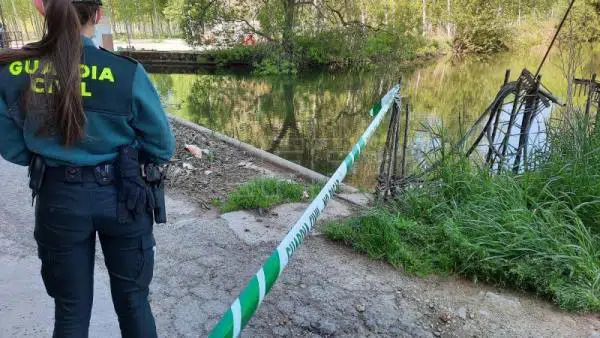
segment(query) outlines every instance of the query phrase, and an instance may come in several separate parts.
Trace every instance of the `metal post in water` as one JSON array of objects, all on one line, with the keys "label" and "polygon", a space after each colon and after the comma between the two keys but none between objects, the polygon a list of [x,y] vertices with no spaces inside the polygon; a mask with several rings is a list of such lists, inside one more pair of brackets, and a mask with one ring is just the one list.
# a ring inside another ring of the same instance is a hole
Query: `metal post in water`
[{"label": "metal post in water", "polygon": [[398,140],[395,140],[395,130],[397,122],[396,116],[397,114],[397,108],[395,103],[392,108],[392,112],[389,125],[382,159],[380,169],[376,191],[377,198],[381,197],[385,200],[390,189],[391,184],[389,175],[392,171],[393,163],[394,146],[392,145]]},{"label": "metal post in water", "polygon": [[588,96],[586,104],[585,114],[586,120],[587,118],[588,120],[591,109],[592,99],[596,88],[595,87],[596,74],[593,74],[589,85],[588,92]]},{"label": "metal post in water", "polygon": [[391,133],[389,132],[393,127],[394,120],[393,119],[393,114],[388,127],[388,132],[387,134],[385,146],[384,145],[383,158],[381,164],[379,173],[380,177],[385,173],[385,166],[387,162],[388,150],[389,145],[391,141]]},{"label": "metal post in water", "polygon": [[526,167],[527,147],[529,135],[530,122],[537,107],[537,98],[541,81],[541,76],[538,76],[535,81],[534,86],[527,94],[525,99],[526,101],[522,119],[521,121],[519,137],[519,143],[517,151],[515,155],[515,160],[513,164],[513,171],[516,175],[519,171],[519,168],[521,164],[521,159]]},{"label": "metal post in water", "polygon": [[388,129],[383,155],[381,162],[379,174],[377,180],[376,195],[377,199],[382,198],[387,201],[388,195],[394,196],[398,179],[398,162],[399,134],[400,122],[401,102],[401,98],[396,98],[392,107],[392,112]]},{"label": "metal post in water", "polygon": [[524,170],[528,169],[527,168],[527,161],[528,153],[527,155],[528,148],[527,150],[529,139],[529,132],[534,115],[537,111],[539,103],[538,101],[539,97],[539,89],[541,84],[541,80],[542,76],[540,74],[536,79],[534,86],[530,94],[534,96],[528,99],[528,108],[525,109],[523,118],[521,126],[521,131],[519,149],[517,152],[518,160],[514,162],[516,166],[512,169],[516,173],[518,173],[518,167],[522,158]]},{"label": "metal post in water", "polygon": [[396,146],[397,141],[396,134],[398,120],[397,119],[397,105],[393,103],[391,114],[390,123],[390,127],[388,130],[388,134],[390,142],[387,146],[388,148],[388,157],[383,160],[386,161],[387,169],[384,173],[384,180],[385,182],[383,194],[383,201],[387,200],[392,184],[392,176],[394,168],[394,162]]},{"label": "metal post in water", "polygon": [[[494,157],[492,157],[493,151],[495,146],[493,143],[495,140],[503,108],[505,102],[502,102],[499,106],[497,111],[495,113],[495,119],[492,131],[491,139],[489,139],[489,148],[488,153],[486,157],[486,163],[488,163],[490,170],[493,166],[493,162]],[[505,73],[505,78],[502,87],[506,86],[510,80],[511,70],[507,69]]]},{"label": "metal post in water", "polygon": [[[466,154],[468,158],[475,150],[479,144],[487,133],[489,136],[489,131],[492,126],[492,122],[494,121],[494,118],[499,111],[492,111],[488,108],[490,111],[488,112],[490,116],[489,117],[482,131],[476,139],[474,143],[471,147]],[[507,84],[510,77],[510,69],[508,69],[505,74],[505,78],[503,86]],[[497,128],[498,118],[496,118],[496,123],[493,127]],[[488,157],[491,151],[491,147],[488,153]],[[492,140],[495,138],[493,136]]]},{"label": "metal post in water", "polygon": [[402,166],[401,177],[404,179],[407,174],[406,162],[407,160],[407,148],[408,144],[409,128],[409,105],[407,102],[406,107],[406,109],[404,130],[404,134],[402,158]]},{"label": "metal post in water", "polygon": [[517,115],[520,110],[521,106],[519,102],[521,98],[520,99],[520,94],[523,82],[522,78],[519,78],[516,89],[515,93],[515,97],[506,133],[501,146],[502,152],[501,150],[501,155],[498,170],[501,171],[509,144],[512,128],[514,124]]},{"label": "metal post in water", "polygon": [[398,159],[399,136],[400,126],[400,117],[401,107],[399,103],[394,100],[393,108],[395,123],[394,121],[393,140],[393,156],[390,163],[391,169],[388,175],[388,181],[389,185],[386,191],[386,199],[387,197],[388,191],[393,197],[394,193],[394,186],[397,179]]}]

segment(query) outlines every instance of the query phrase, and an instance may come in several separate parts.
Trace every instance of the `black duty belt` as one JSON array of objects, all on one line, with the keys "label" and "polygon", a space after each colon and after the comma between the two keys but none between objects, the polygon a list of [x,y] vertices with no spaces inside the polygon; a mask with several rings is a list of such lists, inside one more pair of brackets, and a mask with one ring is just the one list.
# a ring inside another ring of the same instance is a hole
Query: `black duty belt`
[{"label": "black duty belt", "polygon": [[60,181],[68,183],[97,183],[101,185],[107,185],[114,184],[115,178],[115,167],[111,164],[103,164],[96,166],[72,167],[65,166],[55,167],[47,167],[44,179],[48,181]]}]

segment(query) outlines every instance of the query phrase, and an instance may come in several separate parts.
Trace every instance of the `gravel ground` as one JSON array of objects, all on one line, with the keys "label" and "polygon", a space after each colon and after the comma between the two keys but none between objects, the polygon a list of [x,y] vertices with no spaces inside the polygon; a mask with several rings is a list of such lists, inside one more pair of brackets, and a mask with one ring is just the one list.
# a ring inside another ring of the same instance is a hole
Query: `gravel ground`
[{"label": "gravel ground", "polygon": [[[185,127],[172,120],[172,125],[177,141],[177,151],[170,165],[167,187],[173,194],[180,194],[196,202],[205,209],[211,208],[212,201],[216,199],[224,200],[230,192],[239,185],[258,177],[275,177],[303,181],[294,174],[282,170],[268,163],[254,157],[224,142]],[[185,149],[185,145],[194,145],[208,152],[200,159],[193,156]]]}]

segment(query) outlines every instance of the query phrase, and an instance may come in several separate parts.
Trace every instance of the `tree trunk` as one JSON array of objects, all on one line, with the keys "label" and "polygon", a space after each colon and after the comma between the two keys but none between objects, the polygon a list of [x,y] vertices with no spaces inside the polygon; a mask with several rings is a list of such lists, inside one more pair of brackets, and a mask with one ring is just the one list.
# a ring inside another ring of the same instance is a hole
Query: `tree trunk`
[{"label": "tree trunk", "polygon": [[427,5],[426,0],[422,0],[422,24],[423,36],[426,36],[427,34]]},{"label": "tree trunk", "polygon": [[301,136],[297,124],[297,120],[295,114],[295,85],[293,81],[289,80],[284,82],[283,87],[284,101],[285,111],[285,115],[282,128],[278,136],[274,140],[267,151],[272,153],[276,151],[280,147],[281,143],[287,134],[291,131],[290,139],[301,140]]},{"label": "tree trunk", "polygon": [[39,37],[42,35],[41,34],[38,23],[36,19],[35,12],[33,12],[32,6],[28,6],[28,12],[29,16],[32,26],[33,30],[33,34],[37,37]]},{"label": "tree trunk", "polygon": [[20,13],[21,15],[21,22],[25,35],[27,41],[31,40],[31,38],[30,31],[28,27],[27,22],[25,15],[25,13]]},{"label": "tree trunk", "polygon": [[447,0],[447,16],[448,14],[447,23],[447,34],[450,39],[452,36],[452,15],[451,0]]},{"label": "tree trunk", "polygon": [[316,31],[321,32],[323,31],[323,29],[325,18],[323,14],[323,0],[315,0],[315,5],[313,8],[313,15],[314,15],[316,19],[315,20]]},{"label": "tree trunk", "polygon": [[37,26],[38,30],[38,34],[40,38],[43,36],[45,28],[45,24],[41,19],[41,18],[37,16],[38,13],[32,10],[34,18],[35,18],[34,20]]},{"label": "tree trunk", "polygon": [[19,16],[17,12],[14,0],[11,0],[11,2],[14,18],[13,16],[14,26],[14,30],[19,32],[20,28],[18,24],[17,19]]},{"label": "tree trunk", "polygon": [[292,60],[293,56],[294,38],[295,14],[295,0],[284,0],[284,11],[285,19],[283,31],[283,45],[287,60]]},{"label": "tree trunk", "polygon": [[115,35],[117,34],[117,29],[116,18],[114,12],[114,7],[113,0],[110,0],[110,20],[114,36]]},{"label": "tree trunk", "polygon": [[[13,34],[12,36],[8,36],[9,41],[11,38],[17,40],[20,38],[16,35],[18,31],[19,33],[20,29],[17,19],[18,16],[15,5],[14,0],[11,0],[12,9],[13,13],[13,17],[11,18],[12,22],[12,29],[7,29],[7,31],[13,30]],[[15,41],[11,43],[17,43],[17,41]],[[9,42],[9,46],[11,44],[10,40]]]},{"label": "tree trunk", "polygon": [[162,31],[160,23],[160,19],[158,15],[156,4],[156,0],[153,0],[153,10],[154,20],[153,27],[155,22],[158,26],[159,36],[160,38],[162,34]]},{"label": "tree trunk", "polygon": [[5,31],[7,31],[8,30],[7,23],[5,20],[2,2],[0,0],[0,16],[1,24],[2,24]]},{"label": "tree trunk", "polygon": [[155,15],[150,15],[151,27],[152,35],[153,39],[157,39],[156,29],[155,22]]},{"label": "tree trunk", "polygon": [[128,48],[132,47],[131,40],[131,23],[129,22],[125,22],[126,33],[127,33]]},{"label": "tree trunk", "polygon": [[147,20],[144,21],[146,21],[144,24],[143,22],[144,32],[144,36],[147,37],[151,36],[154,37],[154,29],[152,15],[150,15],[150,20],[152,23],[152,25],[149,31],[148,23],[147,25]]},{"label": "tree trunk", "polygon": [[388,16],[389,8],[388,6],[385,6],[384,21],[384,25],[387,26],[388,26],[389,22]]},{"label": "tree trunk", "polygon": [[22,21],[22,25],[25,33],[25,36],[28,41],[31,40],[31,39],[29,32],[29,28],[28,30],[26,21]]},{"label": "tree trunk", "polygon": [[172,38],[174,34],[173,33],[171,29],[171,24],[170,20],[167,20],[166,24],[167,30],[167,35],[171,38]]},{"label": "tree trunk", "polygon": [[30,19],[32,26],[33,30],[33,34],[36,36],[39,36],[38,26],[37,28],[35,20],[32,16]]}]

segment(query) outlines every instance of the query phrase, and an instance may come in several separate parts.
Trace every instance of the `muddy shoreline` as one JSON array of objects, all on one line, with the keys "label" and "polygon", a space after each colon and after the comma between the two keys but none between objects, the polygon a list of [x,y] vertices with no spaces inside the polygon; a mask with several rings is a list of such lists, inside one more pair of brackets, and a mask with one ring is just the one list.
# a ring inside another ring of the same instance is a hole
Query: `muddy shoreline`
[{"label": "muddy shoreline", "polygon": [[[170,120],[177,142],[176,153],[169,165],[168,176],[166,186],[169,194],[188,198],[206,210],[213,208],[213,202],[226,199],[227,195],[238,186],[254,179],[272,177],[291,180],[301,183],[307,182],[296,173],[282,169],[241,149],[216,138],[192,129],[174,120]],[[195,145],[206,153],[200,158],[195,157],[185,149],[185,145]]]}]

